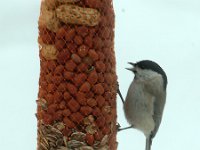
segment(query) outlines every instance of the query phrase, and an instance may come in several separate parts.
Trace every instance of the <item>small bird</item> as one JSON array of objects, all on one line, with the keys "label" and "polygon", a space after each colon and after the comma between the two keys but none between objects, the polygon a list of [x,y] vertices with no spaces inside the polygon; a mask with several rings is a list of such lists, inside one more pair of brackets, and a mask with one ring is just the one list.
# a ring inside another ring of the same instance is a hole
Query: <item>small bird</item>
[{"label": "small bird", "polygon": [[151,150],[152,139],[154,138],[157,132],[160,125],[162,119],[163,111],[165,105],[166,99],[167,77],[165,72],[164,71],[157,63],[150,60],[143,60],[136,63],[129,62],[130,65],[132,65],[132,68],[125,68],[128,70],[132,71],[135,75],[134,79],[130,85],[127,94],[125,101],[124,101],[122,96],[119,90],[118,89],[118,94],[119,94],[124,104],[124,108],[125,116],[128,122],[131,126],[129,127],[123,128],[119,128],[118,131],[125,130],[125,129],[134,128],[139,130],[143,132],[146,137],[146,149],[144,150]]}]

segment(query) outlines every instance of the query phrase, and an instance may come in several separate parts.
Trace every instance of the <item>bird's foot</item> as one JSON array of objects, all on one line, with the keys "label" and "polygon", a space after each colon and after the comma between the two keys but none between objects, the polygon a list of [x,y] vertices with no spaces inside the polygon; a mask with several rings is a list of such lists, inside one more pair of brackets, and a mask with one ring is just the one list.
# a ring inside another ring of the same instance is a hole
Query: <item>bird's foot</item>
[{"label": "bird's foot", "polygon": [[125,103],[123,102],[125,102],[123,97],[119,88],[119,83],[117,81],[117,92],[121,99],[123,104]]},{"label": "bird's foot", "polygon": [[124,130],[134,128],[134,126],[132,125],[128,127],[122,128],[121,127],[119,123],[117,125],[117,130],[118,132]]}]

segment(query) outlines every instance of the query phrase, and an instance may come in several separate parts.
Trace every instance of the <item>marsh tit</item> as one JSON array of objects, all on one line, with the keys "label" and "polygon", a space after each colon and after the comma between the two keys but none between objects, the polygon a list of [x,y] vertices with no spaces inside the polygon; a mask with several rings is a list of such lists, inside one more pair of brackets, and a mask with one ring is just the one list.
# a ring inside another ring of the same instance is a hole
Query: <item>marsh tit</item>
[{"label": "marsh tit", "polygon": [[129,70],[135,74],[134,78],[128,90],[128,92],[125,101],[124,101],[119,89],[118,92],[124,104],[124,108],[125,116],[128,122],[131,126],[129,127],[119,129],[119,131],[130,128],[135,128],[143,132],[146,137],[146,149],[144,150],[150,150],[151,148],[152,140],[155,136],[157,132],[161,122],[162,117],[166,99],[167,78],[166,74],[162,68],[155,62],[148,60],[144,60],[136,63],[128,63],[133,66],[131,67],[133,68],[127,68],[125,69]]}]

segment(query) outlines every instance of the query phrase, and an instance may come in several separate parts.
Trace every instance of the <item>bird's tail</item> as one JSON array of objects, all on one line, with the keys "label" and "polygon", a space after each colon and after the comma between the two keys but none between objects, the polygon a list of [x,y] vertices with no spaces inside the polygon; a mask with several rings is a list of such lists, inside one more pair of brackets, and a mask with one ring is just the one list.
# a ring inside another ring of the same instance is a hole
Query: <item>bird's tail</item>
[{"label": "bird's tail", "polygon": [[146,138],[146,146],[145,150],[151,150],[152,138],[150,136]]}]

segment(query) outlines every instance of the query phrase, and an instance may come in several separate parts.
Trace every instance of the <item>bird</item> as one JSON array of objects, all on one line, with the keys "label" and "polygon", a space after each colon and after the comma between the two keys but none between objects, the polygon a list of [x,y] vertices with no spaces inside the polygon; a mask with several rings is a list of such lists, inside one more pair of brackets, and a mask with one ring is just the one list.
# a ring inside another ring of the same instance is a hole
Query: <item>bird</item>
[{"label": "bird", "polygon": [[146,138],[146,145],[145,150],[151,150],[152,140],[155,136],[159,128],[162,119],[164,107],[166,102],[166,94],[168,81],[167,76],[164,70],[155,62],[151,60],[142,60],[136,63],[128,62],[132,67],[126,69],[134,73],[134,78],[129,87],[125,101],[123,98],[121,93],[118,88],[118,93],[123,103],[124,111],[126,119],[130,126],[122,129],[119,125],[118,132],[126,129],[134,128],[139,130],[143,132]]}]

